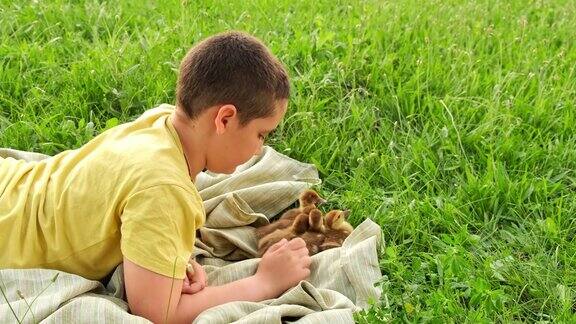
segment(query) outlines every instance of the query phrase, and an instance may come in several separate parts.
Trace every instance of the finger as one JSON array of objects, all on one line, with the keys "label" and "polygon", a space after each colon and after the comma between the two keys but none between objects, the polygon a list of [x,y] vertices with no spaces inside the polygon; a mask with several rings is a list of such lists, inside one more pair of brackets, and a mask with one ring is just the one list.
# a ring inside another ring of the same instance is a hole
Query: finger
[{"label": "finger", "polygon": [[193,264],[196,261],[192,260],[192,261],[189,260],[186,267],[186,273],[189,278],[191,278],[195,271]]},{"label": "finger", "polygon": [[309,255],[309,251],[307,247],[305,246],[297,250],[295,250],[295,251],[299,257],[308,257]]},{"label": "finger", "polygon": [[304,268],[310,268],[310,266],[312,262],[312,261],[311,257],[307,256],[303,258],[302,257],[301,261]]},{"label": "finger", "polygon": [[190,286],[190,290],[191,288],[192,293],[195,293],[200,291],[205,288],[203,287],[205,286],[203,286],[199,283],[195,282],[197,283],[192,283]]},{"label": "finger", "polygon": [[311,273],[310,269],[306,268],[302,271],[304,272],[304,277],[307,278],[309,277]]},{"label": "finger", "polygon": [[194,282],[194,274],[195,272],[193,267],[191,263],[188,263],[188,265],[186,271],[186,275],[184,279],[184,285],[189,285]]},{"label": "finger", "polygon": [[206,275],[205,271],[202,266],[198,263],[197,262],[193,262],[194,273],[191,280],[193,283],[197,283],[201,285],[203,289],[206,285]]},{"label": "finger", "polygon": [[191,294],[194,292],[192,292],[189,284],[184,284],[182,287],[182,294]]},{"label": "finger", "polygon": [[263,254],[270,253],[271,253],[277,250],[288,243],[288,242],[284,237],[283,239],[278,242],[277,242],[268,248],[266,252]]},{"label": "finger", "polygon": [[304,240],[302,238],[298,237],[293,239],[289,242],[288,243],[288,247],[292,249],[292,250],[296,250],[306,246],[306,244]]},{"label": "finger", "polygon": [[187,277],[186,276],[183,280],[182,285],[182,293],[190,293],[190,283]]},{"label": "finger", "polygon": [[193,284],[183,286],[182,293],[191,294],[192,294],[196,293],[200,291],[205,287],[203,287],[198,283],[191,283]]}]

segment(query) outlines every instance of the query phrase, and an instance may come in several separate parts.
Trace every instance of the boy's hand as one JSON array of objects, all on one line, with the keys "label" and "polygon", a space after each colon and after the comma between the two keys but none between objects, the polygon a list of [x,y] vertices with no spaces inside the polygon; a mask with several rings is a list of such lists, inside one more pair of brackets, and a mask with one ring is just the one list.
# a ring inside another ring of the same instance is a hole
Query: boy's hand
[{"label": "boy's hand", "polygon": [[205,271],[200,264],[199,264],[194,260],[190,261],[191,269],[187,269],[186,274],[182,288],[182,294],[194,294],[200,291],[205,288],[207,284],[206,275]]},{"label": "boy's hand", "polygon": [[310,274],[310,268],[311,261],[305,241],[300,238],[296,238],[289,241],[285,239],[271,246],[263,256],[255,275],[263,285],[267,286],[271,295],[276,296],[299,283],[302,280],[306,279]]}]

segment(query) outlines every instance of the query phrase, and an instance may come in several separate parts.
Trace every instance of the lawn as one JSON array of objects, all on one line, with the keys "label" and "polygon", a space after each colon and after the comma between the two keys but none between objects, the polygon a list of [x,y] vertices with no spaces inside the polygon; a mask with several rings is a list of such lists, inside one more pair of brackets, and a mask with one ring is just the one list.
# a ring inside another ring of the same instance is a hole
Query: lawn
[{"label": "lawn", "polygon": [[414,1],[410,0],[372,1],[154,1],[12,1],[0,0],[0,146],[52,154],[80,146],[105,129],[132,119],[161,102],[173,103],[179,62],[189,47],[209,35],[232,28],[247,31],[263,40],[285,64],[290,73],[293,90],[286,119],[268,143],[278,151],[317,166],[324,181],[320,191],[336,206],[352,209],[351,221],[355,226],[367,217],[382,225],[386,246],[380,256],[383,296],[370,310],[356,315],[358,322],[455,322],[576,321],[576,107],[576,2],[569,0],[539,1]]}]

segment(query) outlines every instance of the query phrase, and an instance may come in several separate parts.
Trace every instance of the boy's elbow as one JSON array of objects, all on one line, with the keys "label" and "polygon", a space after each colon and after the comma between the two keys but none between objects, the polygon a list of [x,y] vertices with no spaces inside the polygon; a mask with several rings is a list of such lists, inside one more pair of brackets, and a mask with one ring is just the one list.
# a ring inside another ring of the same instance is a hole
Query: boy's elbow
[{"label": "boy's elbow", "polygon": [[145,318],[150,321],[154,323],[182,323],[178,319],[177,308],[171,308],[170,313],[167,314],[166,309],[163,309],[157,306],[155,307],[151,305],[144,305],[136,300],[135,302],[133,298],[128,302],[131,314]]},{"label": "boy's elbow", "polygon": [[183,280],[170,278],[156,273],[139,266],[124,257],[124,273],[126,293],[129,307],[132,314],[143,317],[155,323],[179,323],[184,322],[178,306],[180,302],[183,282]]}]

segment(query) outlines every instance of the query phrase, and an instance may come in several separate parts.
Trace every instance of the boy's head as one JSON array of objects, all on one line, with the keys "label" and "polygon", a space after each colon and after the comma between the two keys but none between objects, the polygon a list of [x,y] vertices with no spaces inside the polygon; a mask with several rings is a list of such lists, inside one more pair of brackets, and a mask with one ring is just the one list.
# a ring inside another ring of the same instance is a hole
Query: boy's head
[{"label": "boy's head", "polygon": [[187,54],[181,63],[177,87],[176,101],[177,109],[183,111],[190,121],[209,122],[214,135],[204,139],[207,147],[206,158],[206,168],[214,172],[229,173],[260,151],[265,136],[278,125],[285,113],[290,92],[289,78],[285,68],[260,40],[243,32],[231,31],[212,36],[195,45]]},{"label": "boy's head", "polygon": [[253,119],[268,117],[274,114],[273,108],[278,100],[289,99],[290,87],[287,72],[279,61],[266,47],[260,40],[246,33],[235,31],[231,31],[215,35],[202,41],[191,48],[181,63],[176,96],[177,106],[184,110],[190,119],[196,119],[204,110],[217,105],[232,104],[236,107],[239,120],[243,126]]}]

